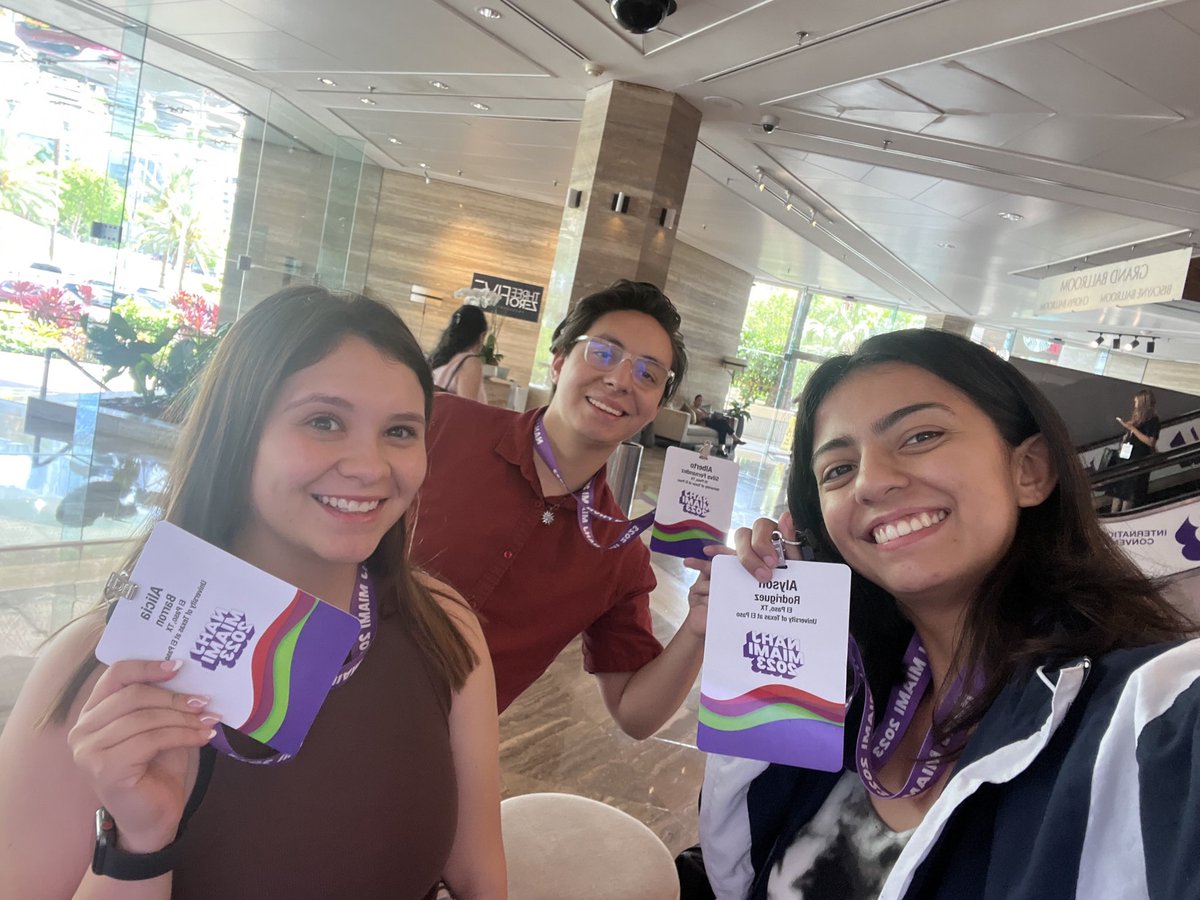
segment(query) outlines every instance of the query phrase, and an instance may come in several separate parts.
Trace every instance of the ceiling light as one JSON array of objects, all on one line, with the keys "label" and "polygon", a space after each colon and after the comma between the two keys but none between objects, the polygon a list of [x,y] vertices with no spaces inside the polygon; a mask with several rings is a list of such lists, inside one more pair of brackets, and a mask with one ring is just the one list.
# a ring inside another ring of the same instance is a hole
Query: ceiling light
[{"label": "ceiling light", "polygon": [[436,89],[443,90],[450,90],[449,85],[439,80],[432,80],[428,82],[430,86]]},{"label": "ceiling light", "polygon": [[481,6],[476,9],[477,14],[486,19],[498,19],[502,18],[501,13],[491,7]]},{"label": "ceiling light", "polygon": [[1147,354],[1153,354],[1155,351],[1155,338],[1149,338],[1147,342],[1146,351]]},{"label": "ceiling light", "polygon": [[761,168],[756,167],[757,177],[757,190],[761,192],[765,190],[764,174]]},{"label": "ceiling light", "polygon": [[376,101],[368,97],[361,97],[359,102],[365,105],[372,106],[376,105]]},{"label": "ceiling light", "polygon": [[1137,349],[1140,345],[1139,339],[1135,336],[1132,341],[1128,345],[1128,349]]},{"label": "ceiling light", "polygon": [[481,111],[489,111],[490,107],[485,104],[478,102],[474,102],[470,105],[474,108]]},{"label": "ceiling light", "polygon": [[424,176],[424,180],[426,185],[431,185],[431,180],[428,172],[426,169]]},{"label": "ceiling light", "polygon": [[336,86],[336,82],[328,77],[322,76],[318,76],[317,79],[319,82],[327,86]]},{"label": "ceiling light", "polygon": [[1093,342],[1093,345],[1098,348],[1103,346],[1105,340],[1104,335],[1100,334],[1095,339]]},{"label": "ceiling light", "polygon": [[1024,216],[1020,214],[1012,212],[999,212],[998,216],[1008,221],[1015,222],[1023,220]]},{"label": "ceiling light", "polygon": [[937,245],[938,247],[946,249],[954,249],[957,247],[954,243],[946,241],[940,241]]},{"label": "ceiling light", "polygon": [[815,228],[818,224],[818,221],[815,212],[811,214],[810,222],[810,226]]},{"label": "ceiling light", "polygon": [[389,137],[388,140],[391,144],[401,145],[402,141],[395,137]]},{"label": "ceiling light", "polygon": [[1123,336],[1119,335],[1112,339],[1112,346],[1114,350],[1119,351],[1122,349],[1121,342]]},{"label": "ceiling light", "polygon": [[791,199],[791,192],[787,191],[785,195],[785,207],[787,211],[791,212],[795,209],[794,205]]}]

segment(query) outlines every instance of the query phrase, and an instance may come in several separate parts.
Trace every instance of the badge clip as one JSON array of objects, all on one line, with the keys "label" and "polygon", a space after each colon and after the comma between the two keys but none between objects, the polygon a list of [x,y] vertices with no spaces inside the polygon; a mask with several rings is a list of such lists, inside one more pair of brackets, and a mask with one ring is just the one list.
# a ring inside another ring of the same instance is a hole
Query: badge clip
[{"label": "badge clip", "polygon": [[796,540],[789,540],[783,537],[782,533],[777,530],[772,532],[771,543],[781,563],[775,568],[786,568],[786,559],[784,549],[785,544],[798,547],[801,559],[807,561],[814,561],[815,555],[807,532],[799,530],[795,532]]},{"label": "badge clip", "polygon": [[712,449],[713,445],[710,441],[705,441],[701,446],[699,452],[700,460],[709,460],[709,455]]},{"label": "badge clip", "polygon": [[115,572],[110,574],[103,590],[103,598],[111,604],[122,598],[132,599],[139,589],[139,585],[130,581],[128,573],[124,572]]}]

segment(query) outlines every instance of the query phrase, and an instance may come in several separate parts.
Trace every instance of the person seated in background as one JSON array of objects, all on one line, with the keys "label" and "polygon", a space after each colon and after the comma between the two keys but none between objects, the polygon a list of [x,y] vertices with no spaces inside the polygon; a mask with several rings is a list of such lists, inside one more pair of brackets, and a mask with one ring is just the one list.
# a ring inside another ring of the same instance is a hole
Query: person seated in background
[{"label": "person seated in background", "polygon": [[434,386],[439,389],[486,404],[487,400],[483,385],[483,369],[479,354],[488,330],[486,315],[481,308],[471,305],[464,305],[455,311],[428,358],[429,364],[433,370]]},{"label": "person seated in background", "polygon": [[682,409],[691,415],[693,423],[711,428],[718,433],[718,446],[723,449],[731,438],[735,447],[745,443],[736,433],[738,423],[736,419],[723,412],[713,411],[704,405],[702,394],[697,394],[690,404],[685,401],[682,405]]},{"label": "person seated in background", "polygon": [[53,637],[41,653],[0,736],[0,896],[4,898],[181,900],[247,897],[376,900],[429,900],[443,879],[456,899],[503,900],[507,892],[499,806],[498,726],[491,666],[475,616],[448,587],[413,569],[406,550],[410,507],[426,471],[425,432],[433,394],[430,370],[415,339],[392,309],[363,297],[338,297],[319,287],[294,287],[262,301],[234,324],[215,351],[176,444],[163,519],[360,618],[359,638],[294,758],[282,757],[244,734],[223,728],[208,698],[162,687],[190,659],[121,661],[105,668],[93,655],[105,620],[103,607],[86,614]]},{"label": "person seated in background", "polygon": [[470,403],[446,393],[436,396],[428,440],[430,468],[422,492],[413,545],[414,562],[453,585],[478,612],[495,668],[499,710],[503,710],[544,672],[566,645],[582,633],[584,666],[596,676],[608,710],[625,733],[643,739],[661,727],[687,697],[700,666],[706,611],[702,605],[693,606],[665,650],[653,634],[648,597],[656,584],[647,547],[638,537],[639,528],[625,520],[605,481],[606,462],[615,449],[650,423],[685,375],[687,360],[677,309],[655,285],[622,281],[578,301],[551,340],[551,376],[555,389],[548,407],[523,413]]},{"label": "person seated in background", "polygon": [[817,369],[804,389],[796,427],[788,512],[778,525],[764,518],[735,536],[741,564],[760,581],[770,580],[778,559],[771,532],[805,529],[818,559],[851,567],[850,658],[856,688],[846,711],[844,768],[826,772],[721,756],[708,757],[700,818],[704,879],[690,850],[679,858],[681,878],[694,876],[683,898],[902,898],[1038,900],[1200,897],[1200,643],[1194,629],[1100,527],[1085,474],[1061,417],[1027,377],[988,349],[948,333],[918,330],[872,336],[853,355],[833,357]]}]

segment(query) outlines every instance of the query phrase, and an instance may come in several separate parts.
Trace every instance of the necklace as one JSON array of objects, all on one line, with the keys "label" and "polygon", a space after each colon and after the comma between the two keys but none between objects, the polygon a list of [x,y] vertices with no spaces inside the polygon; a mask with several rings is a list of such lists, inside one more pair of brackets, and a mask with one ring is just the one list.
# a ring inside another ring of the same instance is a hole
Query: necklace
[{"label": "necklace", "polygon": [[565,502],[568,495],[563,496],[557,503],[550,505],[549,501],[543,498],[546,505],[541,517],[542,524],[549,526],[555,521],[555,513]]}]

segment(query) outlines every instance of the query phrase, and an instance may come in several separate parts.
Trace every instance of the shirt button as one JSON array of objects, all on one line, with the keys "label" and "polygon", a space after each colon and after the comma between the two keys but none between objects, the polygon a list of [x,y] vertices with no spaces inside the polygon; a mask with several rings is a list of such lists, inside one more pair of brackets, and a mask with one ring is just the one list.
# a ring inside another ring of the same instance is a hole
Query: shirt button
[{"label": "shirt button", "polygon": [[512,550],[505,550],[502,556],[506,559],[511,559],[513,555]]}]

